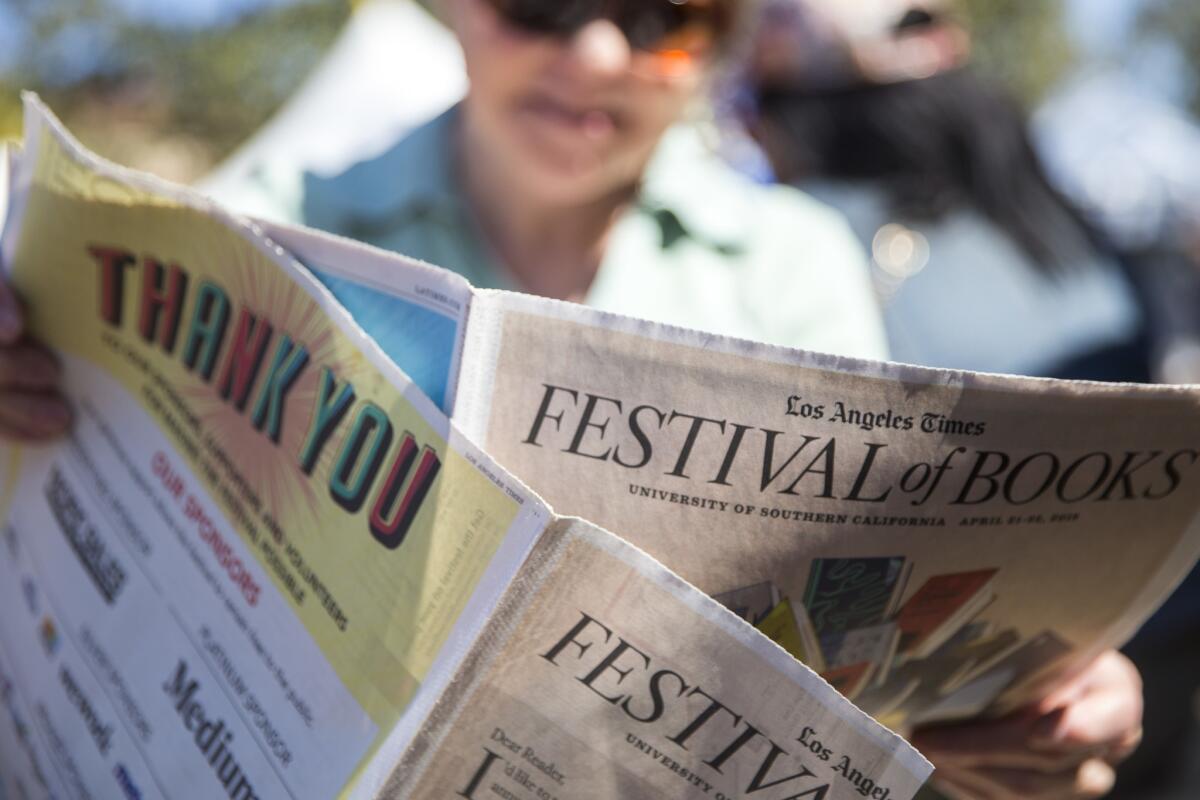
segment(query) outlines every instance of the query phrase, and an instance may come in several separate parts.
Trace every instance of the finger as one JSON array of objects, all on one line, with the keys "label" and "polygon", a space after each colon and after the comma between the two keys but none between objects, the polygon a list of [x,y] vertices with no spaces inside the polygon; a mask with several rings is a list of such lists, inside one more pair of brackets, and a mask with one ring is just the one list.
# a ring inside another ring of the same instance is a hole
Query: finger
[{"label": "finger", "polygon": [[0,347],[0,388],[53,390],[59,383],[61,372],[57,361],[51,353],[40,345],[29,342],[6,347]]},{"label": "finger", "polygon": [[1099,657],[1070,683],[1069,704],[1039,717],[1031,708],[994,721],[930,728],[915,733],[913,743],[939,766],[1008,768],[1053,773],[1062,771],[1100,755],[1116,762],[1131,753],[1140,737],[1142,713],[1141,681],[1135,667],[1119,653],[1111,652]]},{"label": "finger", "polygon": [[1139,674],[1129,661],[1115,652],[1099,658],[1084,683],[1085,692],[1056,715],[1049,715],[1038,723],[1030,740],[1031,747],[1043,750],[1063,751],[1089,749],[1099,746],[1119,752],[1126,749],[1139,738],[1143,712],[1142,686]]},{"label": "finger", "polygon": [[1077,790],[1085,797],[1102,797],[1112,791],[1116,781],[1116,772],[1112,765],[1100,759],[1092,759],[1082,765],[1076,776],[1076,782]]},{"label": "finger", "polygon": [[986,776],[967,770],[957,770],[947,776],[948,782],[958,797],[967,798],[971,800],[1006,800],[1010,796],[1007,790]]},{"label": "finger", "polygon": [[10,287],[0,280],[0,344],[13,344],[21,337],[24,325],[23,315],[19,302]]},{"label": "finger", "polygon": [[985,750],[948,757],[925,754],[939,768],[949,767],[968,770],[985,769],[1000,769],[1036,772],[1043,774],[1058,774],[1076,769],[1083,763],[1094,758],[1107,758],[1109,751],[1103,747],[1060,753],[1038,752],[1031,750],[995,752]]},{"label": "finger", "polygon": [[927,756],[953,757],[975,753],[984,749],[1014,751],[1024,749],[1031,727],[1038,717],[1023,710],[998,719],[954,724],[944,724],[917,729],[909,740]]},{"label": "finger", "polygon": [[963,789],[969,796],[997,800],[1066,800],[1072,798],[1099,798],[1110,792],[1115,783],[1115,770],[1101,759],[1091,759],[1070,771],[1050,775],[1034,771],[998,769],[990,768],[953,772],[949,777],[952,782]]},{"label": "finger", "polygon": [[49,442],[60,436],[62,432],[48,433],[32,430],[28,426],[18,427],[12,426],[0,419],[0,445],[7,444],[22,444],[37,445]]},{"label": "finger", "polygon": [[1108,650],[1099,655],[1080,671],[1036,704],[1036,708],[1043,713],[1048,713],[1056,709],[1069,705],[1099,686],[1132,681],[1136,683],[1140,691],[1141,681],[1136,668],[1127,657],[1115,650]]},{"label": "finger", "polygon": [[0,393],[0,425],[10,438],[19,441],[36,441],[54,437],[66,431],[71,421],[71,413],[65,401],[59,395],[48,393],[6,391]]},{"label": "finger", "polygon": [[1056,772],[1072,768],[1093,755],[1091,752],[1061,752],[1049,750],[1031,750],[1029,746],[1030,735],[1040,718],[1029,712],[1017,712],[997,720],[935,726],[916,731],[911,738],[912,744],[940,768],[998,767]]},{"label": "finger", "polygon": [[969,778],[964,779],[961,774],[953,771],[944,770],[939,768],[934,776],[933,785],[934,789],[948,800],[988,800],[988,796],[978,789],[972,787]]},{"label": "finger", "polygon": [[1106,690],[1090,694],[1066,709],[1047,735],[1043,731],[1031,738],[1031,747],[1059,752],[1100,747],[1107,749],[1116,748],[1125,743],[1140,730],[1142,717],[1142,702],[1140,693],[1131,695],[1119,690]]}]

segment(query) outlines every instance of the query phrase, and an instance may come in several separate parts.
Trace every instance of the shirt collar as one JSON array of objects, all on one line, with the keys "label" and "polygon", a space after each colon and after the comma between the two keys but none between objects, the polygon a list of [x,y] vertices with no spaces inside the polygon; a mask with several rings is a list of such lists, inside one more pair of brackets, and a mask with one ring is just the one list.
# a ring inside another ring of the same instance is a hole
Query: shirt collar
[{"label": "shirt collar", "polygon": [[406,224],[416,216],[435,215],[451,219],[464,209],[453,164],[456,106],[407,134],[394,146],[380,155],[363,161],[332,178],[308,174],[305,215],[312,225],[330,230],[337,230],[358,238],[374,239],[391,227]]},{"label": "shirt collar", "polygon": [[649,164],[640,193],[639,207],[655,217],[666,233],[667,220],[671,219],[688,236],[702,244],[726,252],[737,252],[744,249],[752,231],[752,210],[739,201],[746,196],[744,179],[724,163],[705,140],[704,132],[698,125],[681,123],[667,131]]}]

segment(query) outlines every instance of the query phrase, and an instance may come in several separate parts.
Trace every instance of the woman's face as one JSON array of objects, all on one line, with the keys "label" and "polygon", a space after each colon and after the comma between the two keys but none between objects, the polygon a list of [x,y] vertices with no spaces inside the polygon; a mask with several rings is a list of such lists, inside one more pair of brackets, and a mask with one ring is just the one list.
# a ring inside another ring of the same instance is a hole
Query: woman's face
[{"label": "woman's face", "polygon": [[633,50],[622,31],[607,19],[594,20],[565,38],[532,34],[514,26],[497,13],[488,0],[449,0],[452,21],[463,49],[470,85],[465,107],[476,136],[487,136],[489,157],[507,159],[510,173],[522,176],[522,190],[535,192],[547,201],[563,204],[587,203],[634,184],[639,179],[651,153],[666,128],[680,117],[702,81],[702,68],[694,61],[669,73],[655,56]]}]

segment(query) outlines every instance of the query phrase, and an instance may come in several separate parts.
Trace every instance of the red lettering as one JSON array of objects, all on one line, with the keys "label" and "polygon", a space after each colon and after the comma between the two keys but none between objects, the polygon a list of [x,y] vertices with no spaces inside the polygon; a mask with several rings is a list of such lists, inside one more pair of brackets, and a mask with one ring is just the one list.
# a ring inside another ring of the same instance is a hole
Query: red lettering
[{"label": "red lettering", "polygon": [[[397,549],[403,541],[440,468],[440,460],[436,452],[427,446],[422,453],[411,482],[403,497],[393,511],[392,507],[416,459],[417,446],[412,433],[405,432],[391,469],[382,487],[369,519],[370,530],[377,541],[390,549]],[[386,518],[391,510],[391,520]]]},{"label": "red lettering", "polygon": [[167,270],[154,258],[148,257],[144,260],[141,303],[138,325],[142,337],[149,343],[157,338],[165,351],[173,352],[181,319],[181,310],[187,286],[187,275],[179,266],[173,265]]},{"label": "red lettering", "polygon": [[100,269],[100,312],[102,319],[114,326],[120,326],[122,319],[125,269],[136,261],[135,256],[128,251],[110,247],[98,246],[88,246],[88,252],[97,262]]}]

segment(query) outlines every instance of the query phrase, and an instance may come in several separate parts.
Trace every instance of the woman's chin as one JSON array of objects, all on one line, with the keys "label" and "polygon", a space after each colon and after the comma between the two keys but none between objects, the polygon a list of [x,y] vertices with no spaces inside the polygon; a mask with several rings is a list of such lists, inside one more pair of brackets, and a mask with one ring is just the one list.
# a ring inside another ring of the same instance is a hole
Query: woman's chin
[{"label": "woman's chin", "polygon": [[516,156],[522,164],[522,172],[531,181],[557,195],[578,195],[605,191],[605,184],[620,182],[618,165],[623,161],[618,130],[596,122],[597,129],[593,131],[552,116],[529,114],[513,128],[511,135]]},{"label": "woman's chin", "polygon": [[544,202],[551,202],[557,205],[570,206],[592,202],[617,190],[623,181],[619,171],[609,160],[592,154],[554,152],[548,148],[526,153],[520,173],[522,181],[528,191],[542,198]]}]

